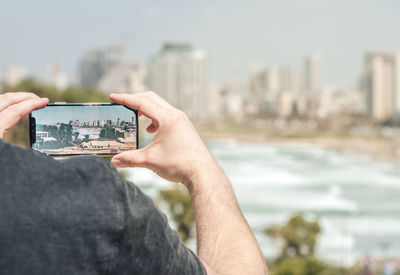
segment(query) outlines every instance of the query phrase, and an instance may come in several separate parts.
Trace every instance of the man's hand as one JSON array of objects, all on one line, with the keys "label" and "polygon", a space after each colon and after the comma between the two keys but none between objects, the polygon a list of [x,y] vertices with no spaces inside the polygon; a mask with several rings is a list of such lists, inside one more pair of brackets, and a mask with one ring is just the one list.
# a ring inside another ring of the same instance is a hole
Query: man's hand
[{"label": "man's hand", "polygon": [[137,94],[111,94],[110,98],[113,102],[124,105],[138,110],[140,113],[153,120],[146,130],[150,133],[155,133],[153,140],[149,145],[141,149],[120,153],[112,159],[112,163],[117,167],[144,167],[152,170],[162,177],[170,181],[184,183],[185,185],[190,182],[190,178],[202,167],[206,168],[211,163],[215,162],[192,124],[183,112],[173,107],[158,95],[153,92],[146,92]]},{"label": "man's hand", "polygon": [[0,139],[2,139],[10,128],[17,124],[21,118],[29,114],[34,110],[42,108],[48,104],[48,98],[41,98],[36,95],[32,93],[26,93],[20,92],[18,93],[7,93],[0,95]]},{"label": "man's hand", "polygon": [[151,169],[165,179],[185,184],[189,189],[195,213],[198,255],[205,267],[208,274],[248,274],[255,275],[268,273],[263,255],[255,237],[240,210],[230,182],[209,152],[186,115],[182,112],[174,108],[153,92],[132,95],[126,94],[114,94],[110,95],[111,100],[138,110],[142,114],[152,119],[152,123],[148,126],[147,131],[155,134],[151,143],[144,148],[137,150],[120,153],[111,160],[116,167],[145,167]]}]

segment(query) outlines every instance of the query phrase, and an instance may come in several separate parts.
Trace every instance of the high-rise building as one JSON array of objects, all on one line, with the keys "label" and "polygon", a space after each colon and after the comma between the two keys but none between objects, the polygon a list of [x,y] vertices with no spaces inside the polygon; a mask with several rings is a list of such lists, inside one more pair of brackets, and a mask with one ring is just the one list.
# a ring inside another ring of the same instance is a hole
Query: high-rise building
[{"label": "high-rise building", "polygon": [[147,83],[149,88],[159,94],[174,106],[182,110],[190,117],[194,119],[203,119],[207,117],[207,99],[212,97],[208,94],[216,89],[209,88],[211,84],[208,71],[208,61],[207,54],[203,51],[194,49],[191,45],[183,43],[165,43],[161,50],[156,55],[152,57],[149,63]]},{"label": "high-rise building", "polygon": [[277,68],[273,67],[259,67],[254,69],[250,74],[248,81],[248,90],[247,103],[248,107],[252,105],[252,109],[257,113],[264,112],[273,112],[275,104],[277,94],[279,90],[279,72]]},{"label": "high-rise building", "polygon": [[280,92],[287,92],[292,93],[293,96],[295,96],[299,93],[300,87],[300,80],[298,71],[295,68],[287,66],[283,66],[285,67],[280,68],[280,89],[279,87]]},{"label": "high-rise building", "polygon": [[51,63],[46,66],[46,69],[44,79],[45,82],[50,84],[54,86],[58,89],[60,90],[64,90],[68,85],[68,79],[66,73],[63,71],[58,63]]},{"label": "high-rise building", "polygon": [[110,46],[102,49],[94,49],[86,53],[86,54],[82,59],[79,66],[80,80],[80,85],[87,87],[97,87],[99,81],[106,72],[115,64],[121,59],[123,52],[123,47],[119,45],[114,46]]},{"label": "high-rise building", "polygon": [[244,116],[244,106],[243,87],[239,83],[234,81],[231,81],[225,85],[221,89],[221,111],[222,115],[225,119],[232,120],[238,122],[242,121]]},{"label": "high-rise building", "polygon": [[307,93],[315,93],[320,92],[321,88],[321,58],[319,54],[313,54],[311,55],[310,55],[305,58],[304,67],[304,91]]},{"label": "high-rise building", "polygon": [[279,116],[285,118],[290,117],[293,113],[293,94],[287,91],[282,91],[281,93],[280,91],[277,101],[277,112]]},{"label": "high-rise building", "polygon": [[3,79],[4,84],[8,85],[9,86],[15,86],[19,84],[22,80],[28,76],[28,73],[26,68],[19,64],[15,63],[9,65],[8,66],[5,71]]},{"label": "high-rise building", "polygon": [[392,119],[400,115],[400,52],[370,52],[365,55],[364,64],[364,84],[367,94],[367,102],[368,114],[374,121],[381,122]]},{"label": "high-rise building", "polygon": [[124,57],[112,66],[109,69],[99,80],[97,86],[98,89],[106,93],[110,93],[114,92],[121,93],[125,93],[142,92],[146,90],[145,83],[146,70],[145,66],[134,59],[128,57]]}]

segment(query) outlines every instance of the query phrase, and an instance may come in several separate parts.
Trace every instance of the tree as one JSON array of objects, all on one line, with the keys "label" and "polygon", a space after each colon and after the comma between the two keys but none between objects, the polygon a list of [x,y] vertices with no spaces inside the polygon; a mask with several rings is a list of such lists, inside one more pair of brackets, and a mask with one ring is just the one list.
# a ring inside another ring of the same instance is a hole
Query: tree
[{"label": "tree", "polygon": [[177,231],[178,231],[183,242],[185,242],[191,237],[194,226],[194,214],[189,194],[187,190],[181,187],[176,187],[169,189],[164,189],[159,191],[159,196],[161,201],[167,203],[168,207],[173,219],[177,226]]},{"label": "tree", "polygon": [[316,221],[309,221],[305,219],[303,215],[298,214],[290,218],[286,224],[282,226],[273,226],[265,230],[265,233],[269,236],[273,238],[277,238],[283,240],[284,245],[283,245],[281,253],[280,258],[284,259],[283,258],[295,256],[302,256],[313,255],[317,237],[321,230],[319,223]]},{"label": "tree", "polygon": [[83,140],[83,142],[89,142],[90,141],[89,136],[90,135],[86,134]]}]

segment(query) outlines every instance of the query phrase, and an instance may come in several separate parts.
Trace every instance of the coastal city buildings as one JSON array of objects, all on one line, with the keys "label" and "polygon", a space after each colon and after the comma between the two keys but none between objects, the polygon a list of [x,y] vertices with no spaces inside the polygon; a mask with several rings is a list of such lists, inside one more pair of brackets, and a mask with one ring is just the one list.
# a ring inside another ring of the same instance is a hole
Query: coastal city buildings
[{"label": "coastal city buildings", "polygon": [[275,67],[267,67],[259,66],[258,68],[254,68],[250,73],[248,80],[247,104],[251,106],[251,110],[255,113],[273,113],[276,109],[275,105],[276,99],[279,89],[279,70]]},{"label": "coastal city buildings", "polygon": [[[182,110],[193,120],[216,121],[223,119],[232,119],[240,121],[247,117],[254,116],[289,119],[299,117],[315,120],[345,116],[359,118],[366,115],[372,121],[378,123],[400,120],[400,51],[371,51],[364,54],[360,89],[355,88],[355,85],[332,85],[328,87],[322,80],[321,54],[313,54],[306,56],[300,70],[294,66],[257,65],[252,68],[243,82],[239,79],[232,82],[216,85],[210,78],[208,65],[209,61],[207,53],[187,43],[178,43],[168,42],[145,64],[133,58],[124,55],[122,46],[111,46],[92,50],[86,53],[79,65],[79,73],[81,85],[88,86],[107,93],[115,92],[126,93],[141,92],[152,89],[173,105]],[[51,63],[46,66],[44,75],[40,79],[60,90],[66,89],[69,84],[69,79],[58,63]],[[30,77],[26,68],[20,64],[12,63],[5,68],[1,81],[8,86],[15,86],[25,78]]]},{"label": "coastal city buildings", "polygon": [[104,48],[98,49],[93,49],[87,52],[81,60],[79,65],[80,85],[86,87],[90,87],[94,88],[97,87],[99,81],[108,70],[120,60],[123,54],[123,47],[119,45],[109,46]]},{"label": "coastal city buildings", "polygon": [[193,48],[190,44],[182,43],[175,43],[169,42],[164,44],[160,51],[151,58],[148,65],[148,74],[147,83],[149,89],[155,91],[172,105],[182,110],[191,118],[196,120],[208,118],[208,110],[207,99],[213,91],[208,69],[208,59],[207,55],[204,51]]},{"label": "coastal city buildings", "polygon": [[106,93],[113,93],[111,92],[123,93],[144,92],[146,89],[145,83],[146,71],[146,67],[135,59],[128,57],[124,57],[117,61],[114,65],[109,68],[99,80],[97,84],[97,89]]},{"label": "coastal city buildings", "polygon": [[47,83],[54,86],[59,90],[63,90],[67,88],[68,84],[69,84],[67,74],[62,70],[60,65],[57,63],[51,63],[46,66],[44,78],[43,80]]},{"label": "coastal city buildings", "polygon": [[[243,88],[238,82],[232,81],[222,87],[220,92],[221,94],[221,118],[232,120],[240,123],[243,119],[246,108],[253,105],[246,105],[244,101],[244,95]],[[246,112],[249,113],[249,111]]]},{"label": "coastal city buildings", "polygon": [[311,54],[305,58],[304,65],[304,91],[308,93],[318,93],[321,89],[322,85],[321,76],[321,56],[318,54]]},{"label": "coastal city buildings", "polygon": [[367,95],[368,114],[371,119],[377,122],[383,122],[398,117],[400,114],[400,51],[398,52],[369,52],[365,55],[364,64],[364,85]]}]

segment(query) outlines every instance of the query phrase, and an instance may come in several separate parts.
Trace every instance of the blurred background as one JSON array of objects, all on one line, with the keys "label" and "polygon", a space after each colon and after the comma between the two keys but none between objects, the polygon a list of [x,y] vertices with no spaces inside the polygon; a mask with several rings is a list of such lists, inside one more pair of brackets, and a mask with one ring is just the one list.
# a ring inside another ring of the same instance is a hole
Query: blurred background
[{"label": "blurred background", "polygon": [[[153,90],[174,106],[186,112],[231,180],[244,214],[255,232],[271,270],[276,274],[400,274],[400,127],[400,2],[395,0],[366,0],[176,1],[93,1],[15,1],[3,1],[0,5],[0,78],[2,92],[31,91],[55,101],[80,102],[105,102],[111,92],[132,93]],[[186,243],[195,250],[193,214],[187,192],[180,187],[164,181],[148,170],[134,168],[121,171],[123,175],[137,184],[168,214],[172,227],[177,229]],[[9,142],[26,146],[28,141],[27,122],[23,121],[6,136]],[[152,137],[141,130],[142,147],[150,141]]]}]

